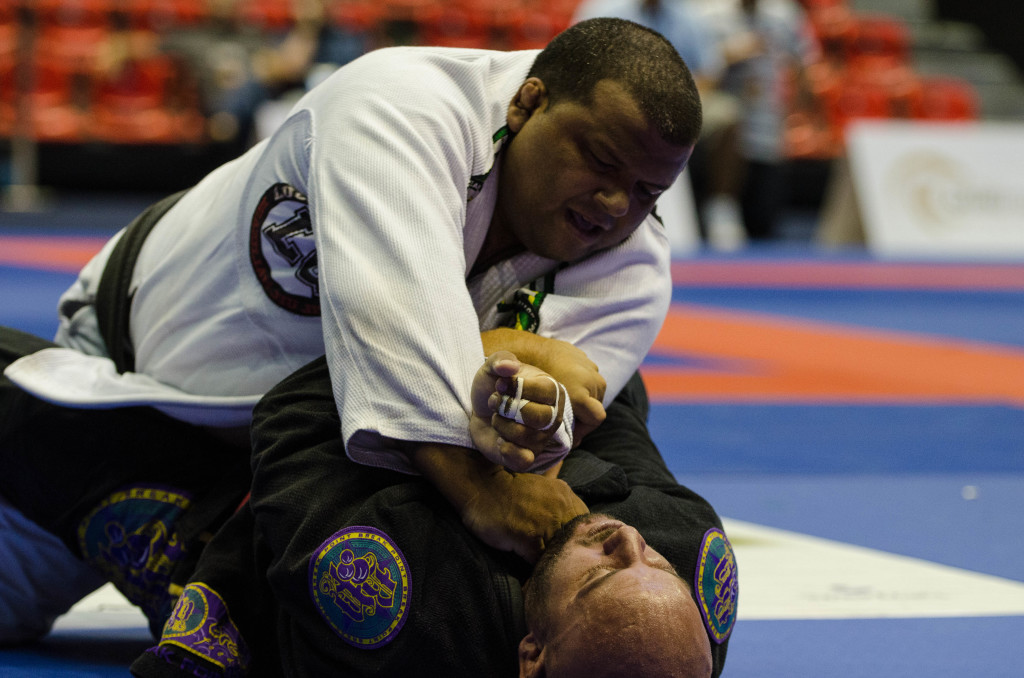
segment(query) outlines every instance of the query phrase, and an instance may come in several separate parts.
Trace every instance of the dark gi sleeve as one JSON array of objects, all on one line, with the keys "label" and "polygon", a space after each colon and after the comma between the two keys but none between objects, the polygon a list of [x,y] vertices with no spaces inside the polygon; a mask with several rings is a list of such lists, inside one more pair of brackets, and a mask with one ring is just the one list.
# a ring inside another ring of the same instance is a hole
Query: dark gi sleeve
[{"label": "dark gi sleeve", "polygon": [[[221,531],[207,547],[197,571],[171,617],[160,644],[137,661],[132,670],[139,676],[178,676],[199,665],[210,676],[318,676],[333,675],[434,676],[515,675],[517,643],[525,634],[519,585],[514,575],[524,568],[514,557],[485,549],[464,527],[442,496],[420,478],[356,464],[345,456],[325,361],[316,361],[285,380],[264,397],[254,415],[251,511],[233,518],[228,528],[244,522],[238,533]],[[242,544],[245,528],[251,531],[252,546]]]},{"label": "dark gi sleeve", "polygon": [[[222,522],[239,504],[250,482],[246,455],[198,427],[177,421],[152,408],[79,409],[53,405],[24,392],[0,373],[0,494],[37,525],[61,538],[70,551],[94,568],[146,614],[155,633],[161,628],[174,600],[167,589],[188,579],[208,528]],[[22,356],[54,346],[52,342],[0,326],[0,370]]]}]

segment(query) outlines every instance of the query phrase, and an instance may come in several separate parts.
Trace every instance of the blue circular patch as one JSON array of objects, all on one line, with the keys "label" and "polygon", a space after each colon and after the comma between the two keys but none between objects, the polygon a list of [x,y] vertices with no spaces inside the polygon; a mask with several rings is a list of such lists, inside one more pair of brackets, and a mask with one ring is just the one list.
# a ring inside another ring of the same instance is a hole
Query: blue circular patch
[{"label": "blue circular patch", "polygon": [[311,597],[325,620],[340,637],[353,646],[368,649],[379,647],[391,642],[405,623],[408,612],[410,584],[410,574],[403,554],[387,534],[371,527],[353,526],[337,532],[319,547],[310,562],[309,572]]},{"label": "blue circular patch", "polygon": [[701,545],[695,579],[695,591],[704,622],[710,637],[719,644],[725,641],[731,633],[736,620],[738,593],[738,579],[736,561],[732,547],[724,533],[719,528],[712,528],[706,532]]},{"label": "blue circular patch", "polygon": [[167,590],[175,565],[184,558],[187,549],[175,528],[177,520],[190,504],[190,496],[177,490],[155,486],[136,486],[116,491],[102,501],[81,521],[78,531],[79,546],[84,560],[98,570],[122,592],[128,600],[139,606],[149,618],[164,621],[174,601]]}]

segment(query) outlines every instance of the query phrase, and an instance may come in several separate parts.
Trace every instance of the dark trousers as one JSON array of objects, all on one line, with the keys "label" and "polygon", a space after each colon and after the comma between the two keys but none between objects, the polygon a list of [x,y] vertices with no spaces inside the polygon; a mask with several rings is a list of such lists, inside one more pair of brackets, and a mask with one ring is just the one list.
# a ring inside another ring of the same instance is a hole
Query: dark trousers
[{"label": "dark trousers", "polygon": [[[248,451],[232,448],[202,429],[171,418],[152,408],[82,409],[57,406],[34,397],[0,375],[0,493],[26,517],[61,539],[71,552],[96,567],[147,613],[155,626],[162,624],[160,617],[168,611],[168,585],[189,575],[208,532],[234,511],[249,488]],[[0,327],[0,369],[26,354],[54,346],[51,342],[8,328]]]}]

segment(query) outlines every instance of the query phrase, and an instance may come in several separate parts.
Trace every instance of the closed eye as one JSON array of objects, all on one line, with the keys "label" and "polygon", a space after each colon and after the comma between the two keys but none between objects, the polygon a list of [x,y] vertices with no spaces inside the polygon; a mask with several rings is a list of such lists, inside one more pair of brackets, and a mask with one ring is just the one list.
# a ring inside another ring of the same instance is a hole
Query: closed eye
[{"label": "closed eye", "polygon": [[576,598],[580,598],[586,595],[600,584],[606,579],[620,570],[604,565],[598,565],[590,568],[581,576],[580,581],[583,584],[577,593]]},{"label": "closed eye", "polygon": [[588,154],[590,158],[592,166],[600,172],[607,173],[617,169],[613,163],[603,160],[592,151],[589,151]]},{"label": "closed eye", "polygon": [[638,188],[638,192],[644,199],[655,200],[666,190],[663,188],[654,188],[641,185]]}]

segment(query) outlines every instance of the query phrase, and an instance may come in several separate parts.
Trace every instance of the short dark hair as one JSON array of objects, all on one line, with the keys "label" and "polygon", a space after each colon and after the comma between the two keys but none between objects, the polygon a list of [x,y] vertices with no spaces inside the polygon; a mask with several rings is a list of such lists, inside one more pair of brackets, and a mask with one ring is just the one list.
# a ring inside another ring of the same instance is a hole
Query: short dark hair
[{"label": "short dark hair", "polygon": [[699,95],[690,70],[671,43],[659,33],[634,22],[615,18],[595,18],[575,24],[556,36],[537,57],[528,75],[539,78],[547,87],[550,104],[554,104],[563,99],[586,104],[591,103],[595,84],[608,78],[622,84],[637,103],[642,112],[666,141],[683,147],[696,143],[702,123],[702,111]]}]

